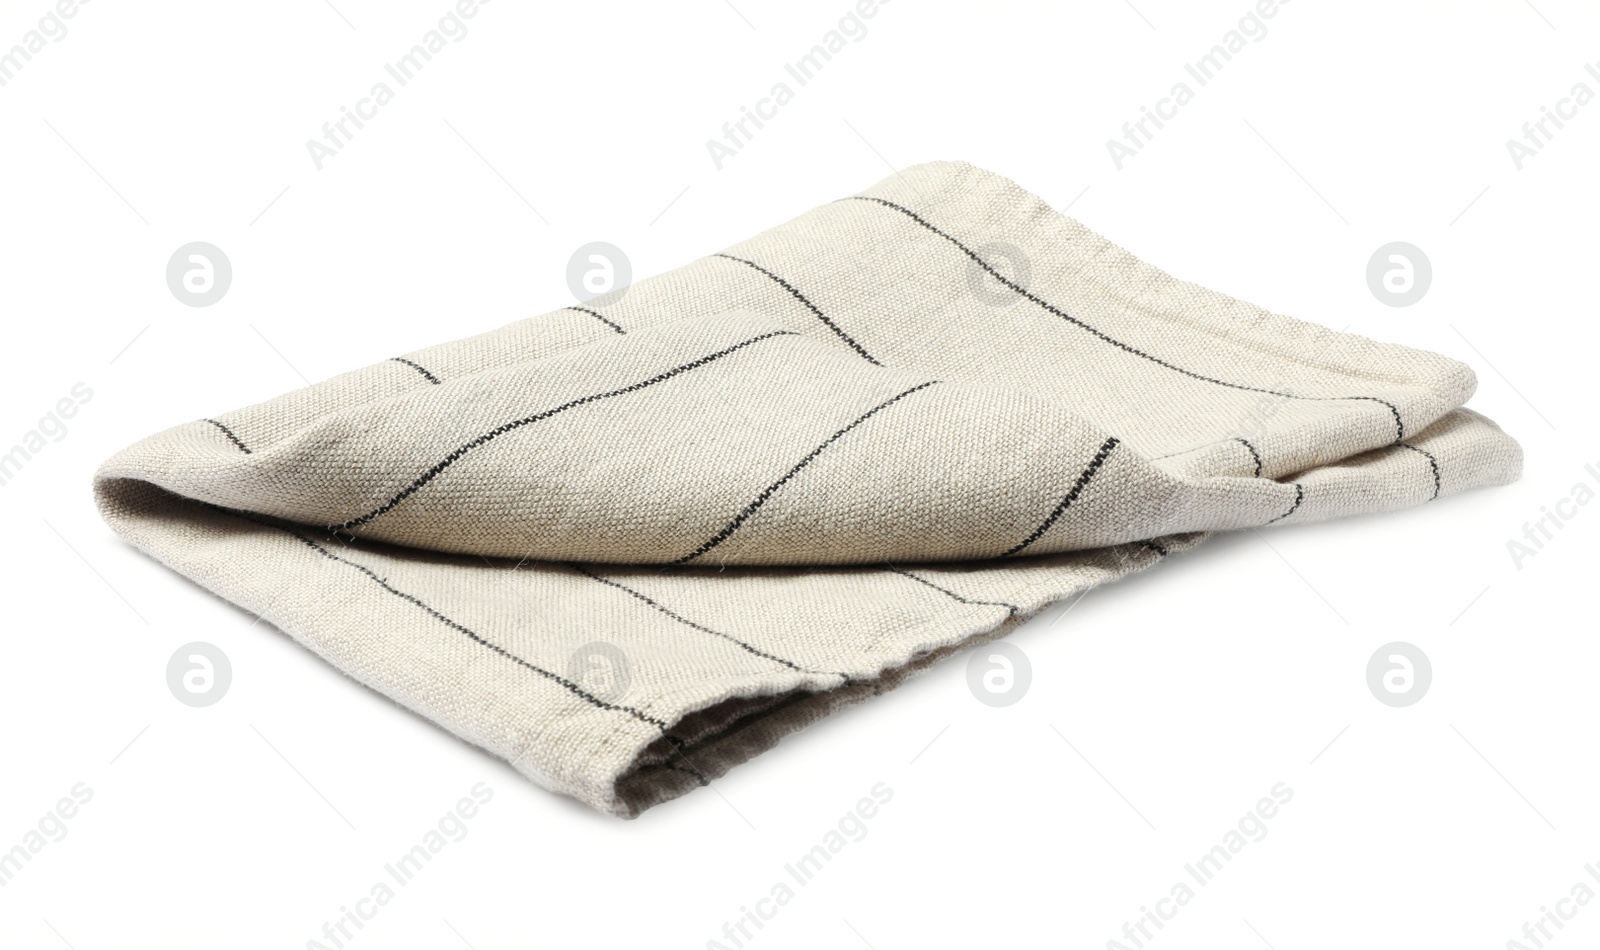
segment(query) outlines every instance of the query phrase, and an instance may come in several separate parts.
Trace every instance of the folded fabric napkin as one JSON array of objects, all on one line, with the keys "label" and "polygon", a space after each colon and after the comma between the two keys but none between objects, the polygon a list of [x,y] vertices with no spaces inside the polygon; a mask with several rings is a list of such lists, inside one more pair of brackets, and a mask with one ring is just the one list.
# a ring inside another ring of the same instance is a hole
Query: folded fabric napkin
[{"label": "folded fabric napkin", "polygon": [[1154,564],[1213,532],[1395,510],[1518,477],[1521,449],[1489,420],[1461,407],[1476,385],[1469,367],[1439,355],[1328,331],[1181,281],[1139,261],[1004,178],[963,163],[923,164],[711,256],[604,298],[363,368],[251,407],[175,427],[118,452],[95,476],[102,515],[129,542],[202,585],[272,622],[346,673],[501,757],[538,784],[626,818],[704,783],[834,709],[881,691],[963,647],[1000,635],[1053,602]]}]

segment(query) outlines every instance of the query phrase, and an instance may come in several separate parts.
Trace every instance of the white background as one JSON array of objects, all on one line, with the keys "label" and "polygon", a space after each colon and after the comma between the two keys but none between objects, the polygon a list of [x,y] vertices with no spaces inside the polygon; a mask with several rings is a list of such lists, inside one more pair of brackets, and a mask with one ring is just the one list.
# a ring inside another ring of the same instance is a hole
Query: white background
[{"label": "white background", "polygon": [[[94,397],[0,492],[5,617],[0,687],[0,851],[15,844],[78,781],[94,798],[0,892],[0,942],[9,947],[305,947],[480,780],[495,798],[347,947],[705,947],[879,781],[895,798],[746,947],[1106,946],[1279,781],[1294,799],[1148,947],[1503,947],[1600,862],[1595,786],[1594,549],[1600,506],[1588,506],[1519,570],[1505,545],[1600,466],[1593,414],[1598,103],[1589,105],[1519,172],[1504,143],[1588,76],[1600,14],[1577,0],[1291,3],[1120,172],[1105,148],[1251,8],[1247,0],[935,3],[895,0],[719,172],[704,147],[848,11],[848,0],[490,5],[319,172],[304,147],[449,10],[448,0],[120,4],[97,0],[0,90],[0,288],[4,317],[0,449],[10,446],[79,381]],[[975,702],[961,660],[811,728],[685,798],[623,823],[535,788],[499,762],[349,680],[280,633],[137,553],[112,535],[91,506],[88,479],[100,459],[154,430],[269,398],[311,380],[567,305],[566,259],[592,239],[625,248],[639,277],[681,265],[923,160],[961,158],[1006,174],[1157,266],[1277,311],[1462,358],[1480,373],[1474,401],[1526,447],[1523,481],[1395,514],[1219,538],[1146,574],[1046,612],[1012,637],[1033,660],[1032,692],[1007,710]],[[178,704],[164,681],[172,651],[195,639],[216,643],[233,661],[232,691],[205,710]],[[1432,690],[1409,709],[1380,705],[1364,682],[1369,655],[1394,639],[1418,644],[1433,661]],[[165,286],[167,257],[191,240],[216,243],[233,261],[233,287],[214,307],[187,308]],[[1364,280],[1369,255],[1396,239],[1419,245],[1434,264],[1432,290],[1407,309],[1379,303]],[[0,50],[21,39],[51,4],[16,0],[0,10]],[[1600,901],[1557,932],[1557,947],[1600,941]]]}]

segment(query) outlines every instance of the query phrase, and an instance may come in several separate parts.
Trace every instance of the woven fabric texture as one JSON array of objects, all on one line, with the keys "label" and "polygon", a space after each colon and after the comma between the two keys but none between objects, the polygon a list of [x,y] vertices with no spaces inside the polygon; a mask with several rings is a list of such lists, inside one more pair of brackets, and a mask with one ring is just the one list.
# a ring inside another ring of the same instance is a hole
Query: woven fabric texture
[{"label": "woven fabric texture", "polygon": [[1522,452],[1493,422],[1463,407],[1476,381],[1461,362],[1304,323],[1174,278],[1138,260],[998,175],[961,163],[929,163],[619,294],[362,368],[252,407],[180,425],[123,449],[97,472],[95,498],[114,531],[175,570],[275,624],[343,671],[509,762],[538,784],[624,818],[699,786],[833,709],[884,690],[960,648],[1000,635],[1049,604],[1157,563],[1217,531],[1294,524],[1409,507],[1518,477]]}]

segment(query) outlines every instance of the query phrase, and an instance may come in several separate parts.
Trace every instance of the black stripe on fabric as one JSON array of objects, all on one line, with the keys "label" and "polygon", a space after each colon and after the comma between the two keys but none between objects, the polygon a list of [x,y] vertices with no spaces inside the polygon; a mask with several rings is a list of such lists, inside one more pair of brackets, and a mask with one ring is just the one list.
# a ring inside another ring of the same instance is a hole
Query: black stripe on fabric
[{"label": "black stripe on fabric", "polygon": [[[596,581],[627,593],[674,620],[695,630],[727,640],[754,655],[779,664],[797,672],[812,674],[822,672],[807,669],[783,658],[764,651],[744,641],[725,633],[705,627],[678,614],[646,595],[622,583],[599,575],[576,563],[569,563],[574,570]],[[823,673],[844,678],[843,673]]]},{"label": "black stripe on fabric", "polygon": [[795,331],[781,330],[762,334],[628,386],[576,399],[543,412],[504,424],[460,446],[380,507],[366,514],[342,523],[328,526],[330,531],[346,531],[365,524],[390,511],[469,452],[508,432],[549,418],[566,410],[604,399],[632,393],[667,380],[686,372],[700,368],[739,350],[765,340],[781,336],[800,336]]},{"label": "black stripe on fabric", "polygon": [[401,357],[392,357],[391,361],[402,363],[413,368],[432,384],[438,385],[442,382],[435,375],[419,364],[411,360]]},{"label": "black stripe on fabric", "polygon": [[778,284],[803,304],[837,335],[863,357],[875,365],[883,365],[873,357],[855,340],[836,324],[805,296],[791,284],[771,271],[749,260],[722,253],[713,255],[744,264],[763,274]]},{"label": "black stripe on fabric", "polygon": [[1327,401],[1358,400],[1376,402],[1388,407],[1396,424],[1396,444],[1404,438],[1405,429],[1399,410],[1395,405],[1378,397],[1366,396],[1303,396],[1287,392],[1233,383],[1194,372],[1175,365],[1121,341],[1056,307],[1007,278],[959,240],[935,226],[914,212],[896,203],[878,197],[859,195],[844,200],[857,200],[873,202],[904,214],[925,228],[950,242],[997,280],[1030,301],[1101,339],[1131,354],[1194,379],[1242,391],[1255,392],[1304,401]]},{"label": "black stripe on fabric", "polygon": [[1011,615],[1021,612],[1019,607],[1009,603],[969,599],[908,571],[890,565],[886,566],[886,570],[901,575],[937,591],[962,604],[971,605],[997,606],[1006,608]]},{"label": "black stripe on fabric", "polygon": [[1235,437],[1234,440],[1242,444],[1250,452],[1255,464],[1255,477],[1260,477],[1262,473],[1262,458],[1253,445],[1248,441],[1241,437]]},{"label": "black stripe on fabric", "polygon": [[1286,518],[1295,513],[1301,505],[1304,499],[1304,492],[1303,487],[1300,483],[1295,483],[1296,497],[1292,506],[1285,512],[1265,523],[1269,525]]},{"label": "black stripe on fabric", "polygon": [[208,418],[203,420],[219,429],[236,446],[245,454],[254,454],[232,430],[221,422]]},{"label": "black stripe on fabric", "polygon": [[[324,557],[356,569],[389,593],[418,607],[438,621],[506,659],[557,684],[596,707],[610,711],[622,712],[655,727],[666,736],[669,727],[665,721],[648,715],[633,707],[609,703],[590,693],[571,680],[528,661],[491,641],[439,611],[415,596],[395,588],[369,568],[334,554],[301,533],[292,529],[238,510],[202,503],[209,507],[257,524],[283,531],[297,539]],[[681,744],[682,740],[668,735],[669,739]]]},{"label": "black stripe on fabric", "polygon": [[1050,528],[1061,515],[1080,495],[1097,473],[1120,440],[1114,436],[1107,439],[1077,478],[1074,484],[1061,501],[1043,522],[1024,540],[999,556],[1008,557],[1016,554],[1033,544]]},{"label": "black stripe on fabric", "polygon": [[621,326],[594,310],[588,308],[577,306],[570,306],[563,309],[572,310],[590,315],[600,320],[620,335],[627,333]]},{"label": "black stripe on fabric", "polygon": [[821,454],[829,446],[879,412],[910,395],[940,382],[935,380],[922,383],[902,392],[879,404],[836,432],[815,448],[779,479],[764,490],[732,520],[726,526],[691,553],[677,559],[671,563],[685,563],[693,560],[708,552],[726,540],[776,492]]},{"label": "black stripe on fabric", "polygon": [[1430,453],[1410,443],[1401,443],[1402,446],[1423,455],[1428,461],[1431,467],[1434,486],[1434,492],[1429,501],[1439,498],[1441,489],[1441,480],[1440,469],[1436,457]]}]

